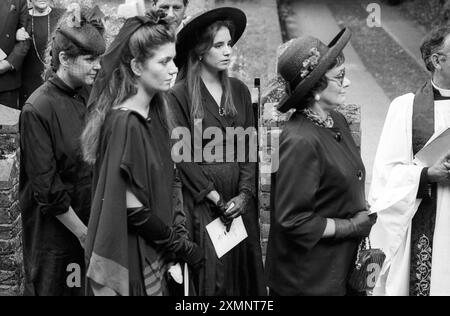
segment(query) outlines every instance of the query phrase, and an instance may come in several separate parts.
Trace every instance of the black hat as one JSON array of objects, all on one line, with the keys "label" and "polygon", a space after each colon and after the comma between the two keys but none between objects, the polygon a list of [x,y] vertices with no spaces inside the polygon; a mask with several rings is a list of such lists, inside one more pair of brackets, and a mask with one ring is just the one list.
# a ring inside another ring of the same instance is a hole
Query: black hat
[{"label": "black hat", "polygon": [[281,100],[278,106],[279,112],[286,112],[292,108],[300,109],[301,105],[299,103],[302,99],[314,86],[327,71],[342,51],[350,39],[351,35],[350,29],[344,27],[328,46],[315,37],[307,36],[300,37],[292,41],[281,55],[278,62],[278,72],[288,84],[288,95]]},{"label": "black hat", "polygon": [[212,24],[217,21],[226,20],[230,20],[233,24],[234,28],[234,32],[232,40],[232,45],[234,45],[241,37],[246,27],[247,21],[245,13],[239,9],[231,7],[221,7],[202,13],[200,13],[190,19],[178,34],[176,47],[177,55],[175,62],[178,67],[184,65],[187,59],[188,53],[198,42],[199,38],[199,33]]},{"label": "black hat", "polygon": [[105,29],[102,20],[104,16],[103,12],[96,6],[89,10],[85,8],[82,9],[78,6],[73,4],[65,19],[61,24],[57,31],[56,36],[59,32],[84,51],[93,55],[102,55],[106,49],[106,44],[103,36]]}]

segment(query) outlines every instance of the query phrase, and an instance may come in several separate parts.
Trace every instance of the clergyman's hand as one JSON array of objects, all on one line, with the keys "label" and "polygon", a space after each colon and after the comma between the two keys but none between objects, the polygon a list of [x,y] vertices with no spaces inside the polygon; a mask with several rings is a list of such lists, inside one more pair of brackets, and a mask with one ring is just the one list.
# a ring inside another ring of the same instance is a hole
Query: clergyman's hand
[{"label": "clergyman's hand", "polygon": [[448,152],[445,156],[438,160],[433,166],[428,169],[428,174],[429,182],[432,183],[437,183],[443,185],[450,185],[450,152]]}]

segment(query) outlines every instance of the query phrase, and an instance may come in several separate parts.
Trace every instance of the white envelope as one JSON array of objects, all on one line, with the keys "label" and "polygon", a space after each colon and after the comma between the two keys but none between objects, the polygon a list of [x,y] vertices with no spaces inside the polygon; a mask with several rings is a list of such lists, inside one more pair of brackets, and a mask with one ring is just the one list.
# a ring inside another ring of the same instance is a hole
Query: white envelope
[{"label": "white envelope", "polygon": [[7,58],[7,56],[5,52],[1,49],[0,50],[0,61],[1,61]]},{"label": "white envelope", "polygon": [[219,259],[228,252],[248,237],[246,229],[241,216],[240,216],[233,220],[233,221],[229,232],[226,232],[226,227],[219,218],[218,218],[206,226],[207,231],[216,251],[216,253]]}]

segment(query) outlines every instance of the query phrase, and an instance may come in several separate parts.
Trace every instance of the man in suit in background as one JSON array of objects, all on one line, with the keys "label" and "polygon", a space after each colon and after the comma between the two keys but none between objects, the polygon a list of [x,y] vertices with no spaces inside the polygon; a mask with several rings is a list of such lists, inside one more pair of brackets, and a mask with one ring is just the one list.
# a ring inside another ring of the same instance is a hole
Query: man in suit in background
[{"label": "man in suit in background", "polygon": [[18,108],[18,100],[19,90],[21,83],[21,66],[30,46],[30,40],[20,41],[16,41],[16,32],[22,29],[25,33],[28,15],[27,0],[1,0],[0,3],[0,104],[13,108]]},{"label": "man in suit in background", "polygon": [[183,19],[185,19],[185,15],[189,0],[153,0],[153,5],[155,9],[161,9],[167,14],[168,18],[175,22],[178,28],[178,33],[183,26],[184,26]]}]

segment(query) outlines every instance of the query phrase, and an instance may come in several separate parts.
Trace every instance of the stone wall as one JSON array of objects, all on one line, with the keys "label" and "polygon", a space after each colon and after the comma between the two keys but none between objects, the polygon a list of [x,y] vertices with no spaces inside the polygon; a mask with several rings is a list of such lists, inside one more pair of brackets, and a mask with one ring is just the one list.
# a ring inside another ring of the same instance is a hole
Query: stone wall
[{"label": "stone wall", "polygon": [[19,161],[19,138],[18,129],[19,111],[0,105],[0,296],[9,296],[21,294],[22,280],[22,264],[21,233],[21,222],[20,213],[18,205]]}]

